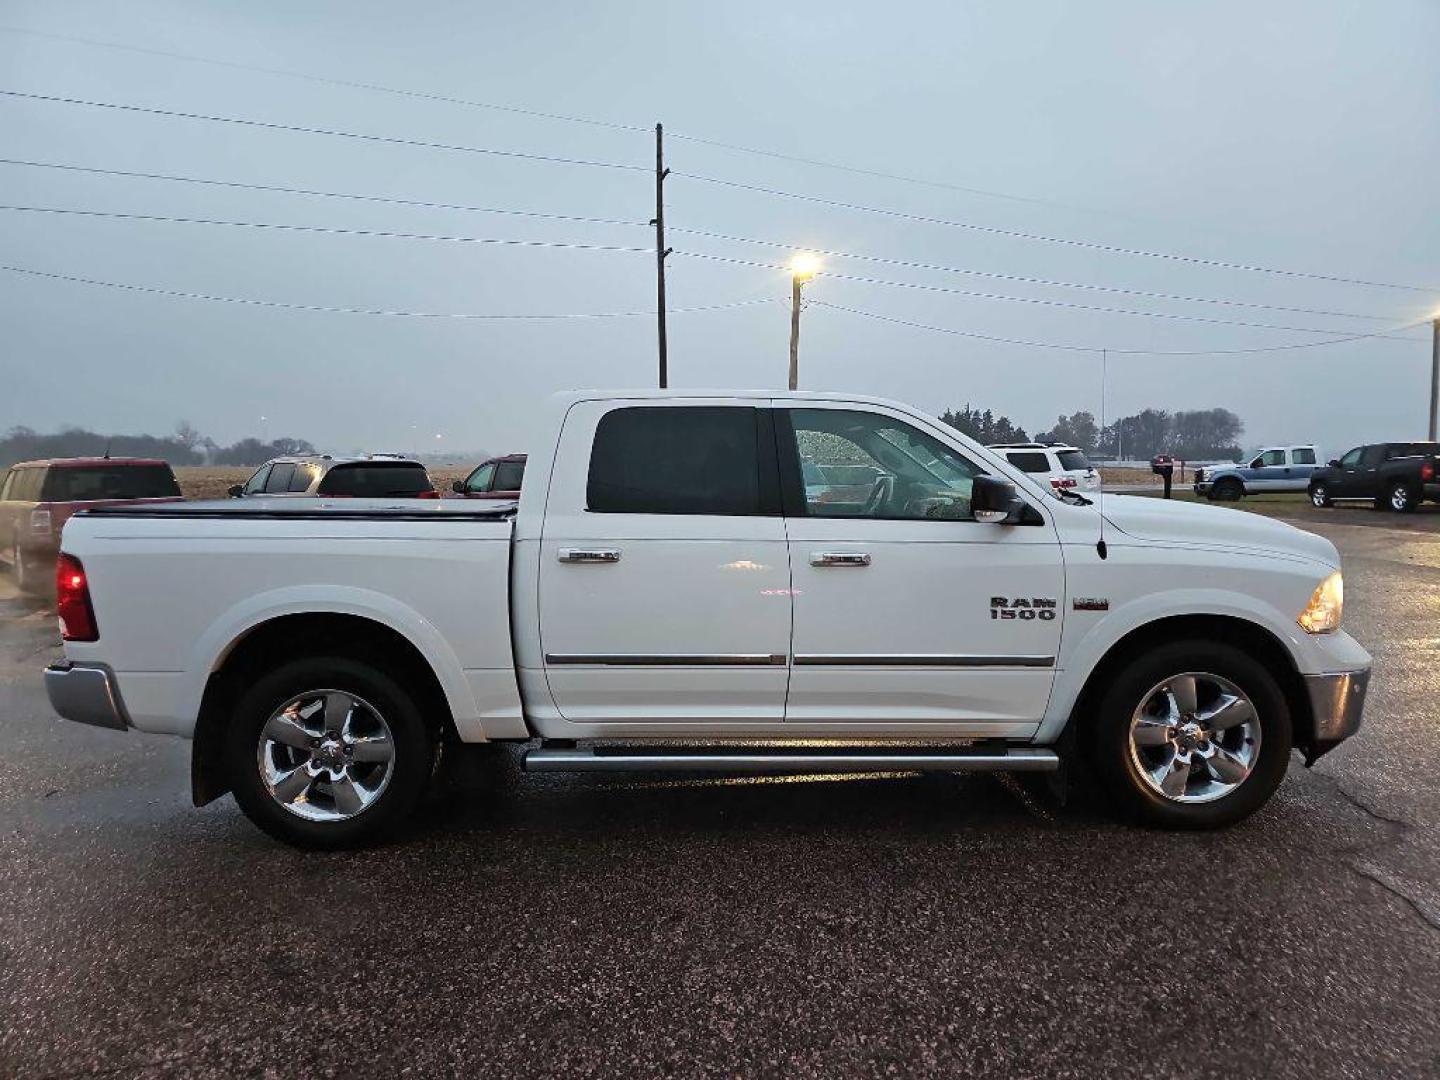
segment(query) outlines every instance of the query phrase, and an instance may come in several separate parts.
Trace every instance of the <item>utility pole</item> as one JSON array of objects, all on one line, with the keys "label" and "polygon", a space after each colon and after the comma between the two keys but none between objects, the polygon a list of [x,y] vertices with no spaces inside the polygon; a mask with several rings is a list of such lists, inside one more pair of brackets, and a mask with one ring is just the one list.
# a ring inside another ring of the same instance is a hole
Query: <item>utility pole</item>
[{"label": "utility pole", "polygon": [[789,368],[788,387],[791,391],[798,389],[798,354],[802,281],[799,274],[792,276],[792,305],[789,350]]},{"label": "utility pole", "polygon": [[1440,412],[1440,315],[1432,321],[1432,374],[1430,396],[1429,427],[1429,441],[1437,441],[1437,413]]},{"label": "utility pole", "polygon": [[813,279],[819,268],[819,261],[812,256],[801,252],[791,259],[790,266],[792,277],[792,304],[789,355],[789,371],[788,386],[791,391],[798,389],[798,354],[800,317],[803,285]]},{"label": "utility pole", "polygon": [[657,293],[658,344],[658,386],[662,389],[668,388],[668,348],[666,318],[666,258],[671,252],[665,245],[664,220],[664,182],[670,171],[664,166],[663,149],[663,126],[658,122],[655,127],[656,145],[655,184],[656,190],[656,214],[651,223],[656,231]]}]

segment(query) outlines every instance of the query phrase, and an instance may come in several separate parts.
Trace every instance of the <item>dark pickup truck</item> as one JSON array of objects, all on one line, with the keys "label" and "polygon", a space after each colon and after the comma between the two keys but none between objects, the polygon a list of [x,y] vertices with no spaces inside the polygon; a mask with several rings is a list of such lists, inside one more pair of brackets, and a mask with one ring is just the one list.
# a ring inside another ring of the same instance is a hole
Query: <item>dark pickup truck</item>
[{"label": "dark pickup truck", "polygon": [[1376,509],[1403,512],[1413,511],[1426,499],[1440,501],[1440,442],[1395,442],[1365,445],[1355,448],[1312,474],[1308,490],[1313,505],[1324,507],[1343,500],[1364,500],[1373,502]]}]

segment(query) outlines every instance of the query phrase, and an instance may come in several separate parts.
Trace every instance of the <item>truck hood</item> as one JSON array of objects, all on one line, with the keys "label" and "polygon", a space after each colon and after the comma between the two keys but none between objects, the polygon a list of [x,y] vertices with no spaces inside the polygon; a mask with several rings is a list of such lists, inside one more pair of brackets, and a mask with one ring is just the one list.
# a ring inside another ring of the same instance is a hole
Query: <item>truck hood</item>
[{"label": "truck hood", "polygon": [[1202,504],[1143,497],[1105,495],[1103,503],[1103,513],[1107,523],[1130,537],[1146,541],[1194,547],[1213,547],[1239,551],[1304,558],[1338,568],[1340,561],[1336,547],[1327,539],[1291,525],[1250,512]]}]

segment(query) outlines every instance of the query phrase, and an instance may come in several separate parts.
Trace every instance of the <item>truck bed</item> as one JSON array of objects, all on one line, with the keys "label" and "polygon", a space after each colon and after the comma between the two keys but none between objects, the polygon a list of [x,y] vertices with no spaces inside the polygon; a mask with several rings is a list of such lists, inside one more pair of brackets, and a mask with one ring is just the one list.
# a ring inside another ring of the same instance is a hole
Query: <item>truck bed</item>
[{"label": "truck bed", "polygon": [[67,654],[76,661],[103,660],[113,669],[131,725],[141,730],[191,735],[208,678],[232,648],[263,623],[293,615],[324,613],[372,620],[408,638],[435,669],[462,739],[524,735],[509,627],[510,547],[515,505],[438,500],[252,500],[96,508],[76,516],[66,526],[61,547],[84,564],[101,639],[96,643],[71,642]]}]

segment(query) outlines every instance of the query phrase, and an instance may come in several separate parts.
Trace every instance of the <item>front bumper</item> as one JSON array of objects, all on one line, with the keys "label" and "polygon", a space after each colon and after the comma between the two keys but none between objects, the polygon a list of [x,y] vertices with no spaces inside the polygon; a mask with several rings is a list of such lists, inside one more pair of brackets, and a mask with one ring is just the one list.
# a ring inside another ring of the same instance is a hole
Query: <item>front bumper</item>
[{"label": "front bumper", "polygon": [[1196,495],[1203,496],[1207,495],[1213,486],[1211,481],[1206,480],[1204,481],[1198,481],[1193,485],[1193,489]]},{"label": "front bumper", "polygon": [[120,695],[113,671],[104,664],[75,664],[68,661],[61,661],[47,667],[44,674],[46,690],[52,707],[61,717],[75,722],[119,730],[129,727],[129,718]]},{"label": "front bumper", "polygon": [[1307,751],[1307,765],[1355,733],[1360,728],[1371,668],[1367,667],[1355,671],[1304,676],[1313,716],[1313,744]]}]

